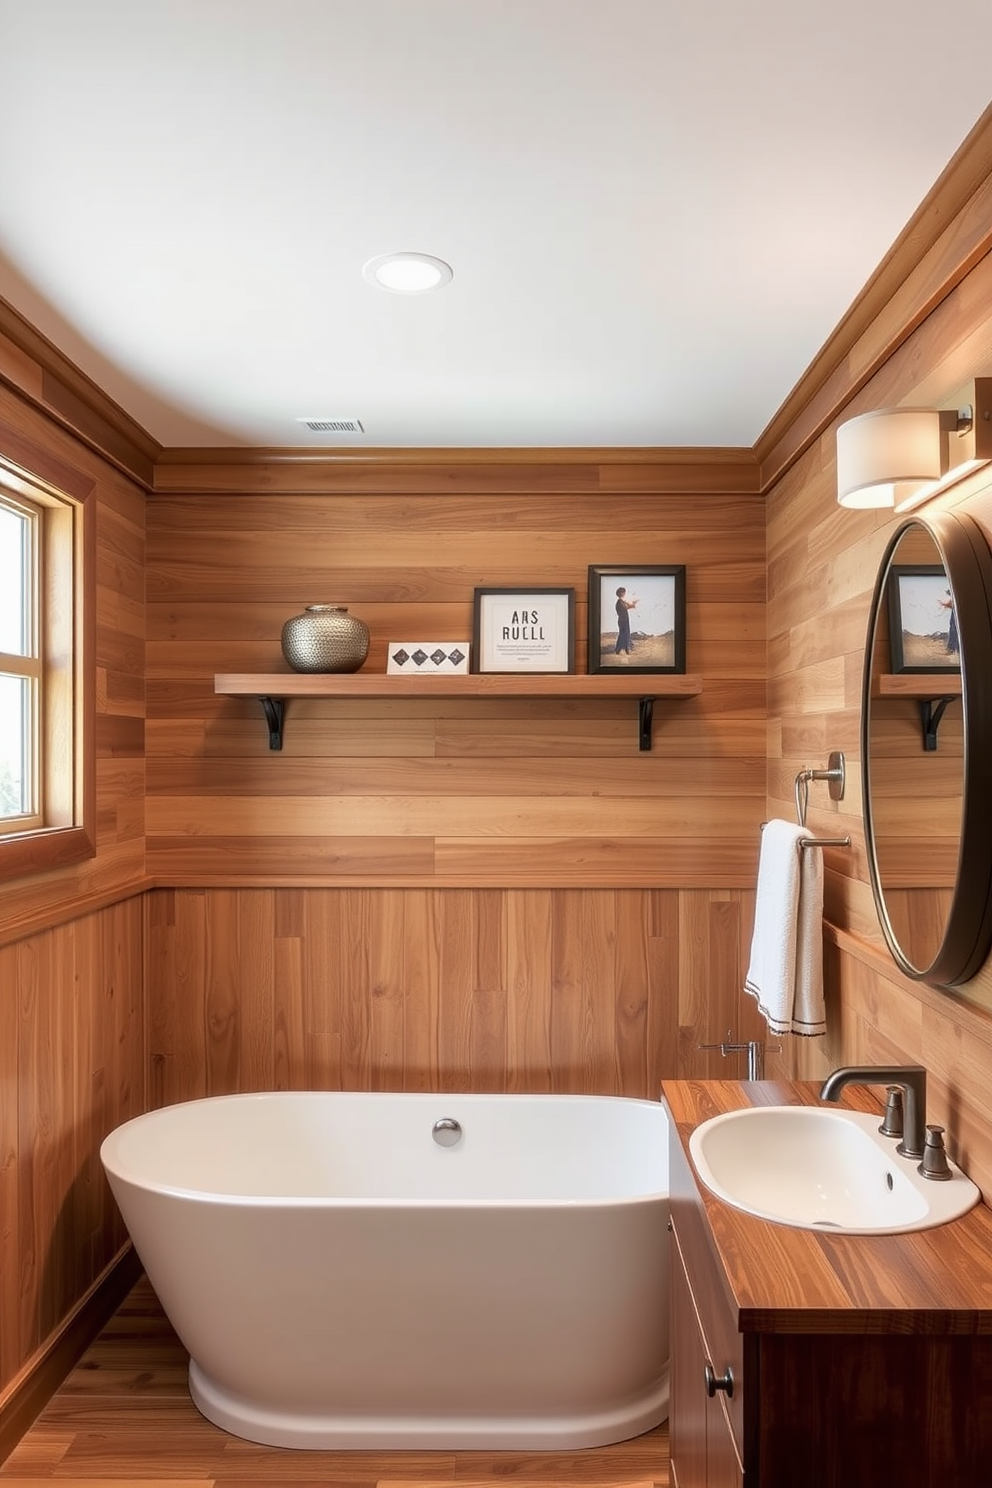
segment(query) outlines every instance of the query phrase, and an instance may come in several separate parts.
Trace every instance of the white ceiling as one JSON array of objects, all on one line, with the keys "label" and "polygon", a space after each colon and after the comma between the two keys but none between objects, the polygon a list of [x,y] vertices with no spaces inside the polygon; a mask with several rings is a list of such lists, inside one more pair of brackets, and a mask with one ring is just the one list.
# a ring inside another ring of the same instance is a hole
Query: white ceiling
[{"label": "white ceiling", "polygon": [[[298,416],[359,417],[367,429],[359,447],[753,445],[990,100],[992,3],[964,0],[944,11],[922,0],[558,0],[0,0],[0,292],[164,445],[327,445],[294,422]],[[368,258],[400,248],[435,254],[452,264],[453,282],[433,295],[397,296],[370,287],[360,272]]]}]

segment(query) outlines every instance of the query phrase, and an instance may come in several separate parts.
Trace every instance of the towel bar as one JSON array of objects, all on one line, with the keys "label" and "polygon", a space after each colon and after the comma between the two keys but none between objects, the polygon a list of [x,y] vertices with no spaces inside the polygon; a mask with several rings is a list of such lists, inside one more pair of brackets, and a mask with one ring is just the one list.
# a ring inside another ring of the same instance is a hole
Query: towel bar
[{"label": "towel bar", "polygon": [[[795,796],[798,824],[805,827],[810,781],[825,780],[829,782],[829,792],[831,800],[843,800],[846,781],[846,761],[843,753],[836,751],[829,754],[827,769],[804,768],[798,772],[795,778]],[[851,847],[851,839],[849,835],[841,837],[804,837],[799,839],[799,844],[802,849],[814,847]]]},{"label": "towel bar", "polygon": [[[817,837],[803,837],[799,839],[799,846],[803,849],[814,847],[826,847],[830,846],[847,847],[851,845],[850,835],[842,837],[821,838]],[[761,823],[762,831],[767,823]]]}]

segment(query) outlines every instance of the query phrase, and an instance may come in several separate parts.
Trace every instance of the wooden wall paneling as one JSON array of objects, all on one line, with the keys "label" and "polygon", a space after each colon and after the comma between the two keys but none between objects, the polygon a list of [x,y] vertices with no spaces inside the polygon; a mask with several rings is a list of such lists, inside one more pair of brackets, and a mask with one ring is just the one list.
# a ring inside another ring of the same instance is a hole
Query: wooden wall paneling
[{"label": "wooden wall paneling", "polygon": [[46,1346],[125,1243],[126,1235],[99,1163],[99,1143],[111,1129],[143,1109],[145,1096],[142,1009],[142,914],[140,900],[132,899],[0,948],[0,1022],[2,1029],[0,1116],[2,1214],[0,1284],[0,1402],[17,1377]]},{"label": "wooden wall paneling", "polygon": [[[21,1250],[18,1114],[20,1092],[18,1079],[20,999],[15,978],[15,949],[10,946],[0,946],[0,1216],[0,1382],[8,1382],[14,1377],[24,1360],[21,1323],[19,1312],[20,1294]],[[9,1278],[17,1278],[17,1285],[10,1284]]]},{"label": "wooden wall paneling", "polygon": [[[413,946],[422,943],[422,927],[410,923],[412,907],[405,899],[388,931],[375,914],[376,905],[371,905],[367,923],[368,942],[368,1014],[369,1056],[368,1085],[373,1090],[393,1090],[404,1087],[405,1036],[408,1013],[414,1021],[421,1010],[411,1000],[411,993],[407,979],[408,958]],[[347,997],[347,989],[342,987],[342,996]]]},{"label": "wooden wall paneling", "polygon": [[254,1088],[408,1089],[587,1092],[656,1098],[660,1078],[678,1068],[680,898],[697,902],[684,911],[685,924],[709,921],[717,949],[689,955],[682,972],[702,994],[708,975],[720,979],[728,1006],[736,998],[749,894],[689,894],[649,890],[337,889],[291,888],[152,891],[147,909],[148,1042],[151,1104]]},{"label": "wooden wall paneling", "polygon": [[[363,1088],[368,1059],[367,986],[366,946],[360,916],[362,903],[349,892],[335,895],[306,893],[304,931],[306,937],[303,985],[307,1082],[318,1088]],[[342,979],[345,989],[343,1006],[340,990]]]},{"label": "wooden wall paneling", "polygon": [[747,1065],[745,1056],[722,1056],[718,1050],[702,1051],[700,1044],[720,1044],[730,1033],[730,1042],[767,1041],[767,1030],[751,998],[743,992],[754,912],[754,891],[710,891],[680,894],[679,953],[679,1042],[678,1065],[687,1078],[725,1079],[745,1076]]},{"label": "wooden wall paneling", "polygon": [[554,1063],[552,1046],[553,892],[543,890],[507,891],[506,942],[507,1055],[509,1072],[508,1089],[518,1093],[551,1093],[554,1083]]},{"label": "wooden wall paneling", "polygon": [[438,1063],[437,1080],[441,1089],[494,1091],[506,1087],[506,1032],[504,946],[501,918],[503,896],[492,891],[454,890],[444,896],[440,917],[437,1052]]},{"label": "wooden wall paneling", "polygon": [[[871,896],[861,819],[860,682],[869,605],[878,561],[899,517],[889,512],[847,512],[835,505],[835,434],[830,426],[768,495],[770,760],[769,811],[788,813],[794,772],[818,749],[843,748],[848,758],[848,788],[844,803],[828,803],[811,790],[809,823],[816,832],[850,831],[853,848],[826,851],[828,1035],[823,1039],[789,1041],[771,1068],[817,1080],[840,1063],[921,1062],[928,1068],[930,1118],[948,1126],[949,1140],[988,1195],[992,1190],[992,1125],[984,1093],[992,1066],[992,967],[986,965],[971,984],[948,996],[900,976],[885,946]],[[945,403],[968,377],[987,373],[992,355],[992,317],[988,311],[992,258],[984,257],[956,286],[840,412],[841,417],[901,402]],[[944,827],[938,814],[925,818],[916,802],[900,819],[908,858],[932,857]],[[937,504],[987,515],[991,487],[987,472],[974,475]],[[893,724],[883,791],[897,784],[899,740]],[[843,659],[843,677],[821,686],[815,669]],[[990,213],[988,190],[975,197],[976,212]],[[881,327],[879,346],[890,332]]]},{"label": "wooden wall paneling", "polygon": [[203,891],[179,893],[164,888],[146,896],[144,979],[147,1011],[148,1104],[154,1108],[207,1094],[206,1061],[203,1036],[206,896]]},{"label": "wooden wall paneling", "polygon": [[[435,1088],[439,1057],[438,1044],[440,1016],[440,945],[439,926],[442,898],[440,891],[417,889],[404,894],[404,932],[405,986],[402,1065],[402,1089],[412,1091],[429,1091]],[[511,1082],[519,1067],[510,1049],[510,1024],[516,1000],[508,990],[506,1011],[507,1025],[507,1058],[511,1073]]]},{"label": "wooden wall paneling", "polygon": [[[555,894],[553,915],[552,1020],[552,1045],[556,1090],[596,1090],[609,1094],[615,1093],[613,1061],[605,1057],[598,1024],[601,1013],[601,937],[609,932],[602,920],[606,909],[602,892],[568,890]],[[586,959],[592,953],[592,966]],[[612,993],[612,979],[608,990]]]},{"label": "wooden wall paneling", "polygon": [[22,398],[0,383],[0,444],[3,450],[64,489],[94,491],[89,498],[95,505],[95,585],[96,807],[96,856],[66,869],[0,884],[0,940],[11,941],[141,888],[144,872],[144,640],[145,497],[139,487],[34,409]]},{"label": "wooden wall paneling", "polygon": [[679,938],[680,924],[680,892],[655,889],[647,892],[642,911],[646,928],[647,973],[649,990],[646,1019],[647,1039],[647,1072],[646,1091],[649,1098],[656,1098],[666,1070],[681,1069],[680,1054]]},{"label": "wooden wall paneling", "polygon": [[[206,1082],[208,1094],[255,1088],[260,1075],[266,1083],[271,1076],[263,1055],[254,1070],[250,1056],[250,1030],[264,1019],[258,1001],[266,1002],[271,980],[267,986],[263,968],[251,955],[243,935],[259,912],[263,898],[249,890],[242,893],[221,889],[212,896],[210,932],[205,939],[203,1024],[205,1037]],[[271,930],[267,952],[271,956]],[[258,941],[253,949],[261,949]]]},{"label": "wooden wall paneling", "polygon": [[[378,472],[382,492],[371,498],[360,483],[345,497],[341,472],[329,466],[325,489],[309,469],[310,494],[241,494],[239,528],[232,532],[226,496],[157,495],[149,508],[148,789],[146,812],[149,870],[166,883],[266,882],[379,886],[642,886],[688,882],[745,885],[754,866],[752,843],[764,796],[764,511],[755,497],[715,492],[703,498],[644,488],[617,512],[574,476],[555,492],[553,464],[520,462],[499,461],[500,496],[449,484],[413,497],[388,486],[389,470]],[[281,623],[307,600],[332,598],[364,610],[373,627],[372,669],[382,669],[388,639],[430,638],[424,628],[443,622],[454,638],[470,631],[475,584],[566,583],[577,588],[579,666],[583,664],[586,571],[608,551],[624,562],[634,551],[646,561],[686,561],[689,577],[689,653],[706,674],[701,697],[655,706],[655,750],[639,755],[631,703],[572,700],[289,700],[284,751],[272,757],[256,700],[212,696],[216,671],[282,669],[278,640]]]},{"label": "wooden wall paneling", "polygon": [[274,896],[272,966],[273,985],[272,1008],[272,1086],[276,1089],[294,1089],[294,1075],[300,1084],[305,1083],[306,1053],[306,1029],[302,991],[304,979],[304,954],[306,943],[305,911],[306,899],[305,890],[289,890]]},{"label": "wooden wall paneling", "polygon": [[615,918],[615,938],[613,951],[615,983],[613,999],[618,1093],[626,1094],[630,1091],[650,1092],[654,1064],[650,1039],[649,1009],[653,998],[662,994],[652,983],[649,949],[651,904],[642,895],[630,890],[618,890],[614,896]]}]

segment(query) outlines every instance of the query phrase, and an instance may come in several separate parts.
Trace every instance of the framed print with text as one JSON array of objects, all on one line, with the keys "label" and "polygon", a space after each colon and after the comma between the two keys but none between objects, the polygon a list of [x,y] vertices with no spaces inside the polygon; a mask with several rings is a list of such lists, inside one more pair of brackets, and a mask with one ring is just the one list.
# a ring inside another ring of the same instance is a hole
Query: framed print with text
[{"label": "framed print with text", "polygon": [[588,573],[589,673],[617,672],[684,674],[686,669],[685,598],[685,565],[590,565]]},{"label": "framed print with text", "polygon": [[574,625],[575,591],[570,588],[476,588],[474,592],[474,629],[472,651],[472,670],[478,673],[570,673],[575,671],[575,644]]}]

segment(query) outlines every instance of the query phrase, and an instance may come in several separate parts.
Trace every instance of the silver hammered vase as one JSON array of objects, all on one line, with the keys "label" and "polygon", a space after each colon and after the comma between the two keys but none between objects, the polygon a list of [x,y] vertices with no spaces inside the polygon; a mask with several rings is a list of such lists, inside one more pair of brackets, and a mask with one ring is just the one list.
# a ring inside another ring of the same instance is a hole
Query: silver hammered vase
[{"label": "silver hammered vase", "polygon": [[345,606],[325,604],[306,605],[304,612],[286,622],[282,628],[281,643],[283,654],[290,667],[297,672],[336,673],[356,672],[362,665],[368,655],[370,632],[365,622],[349,614]]}]

